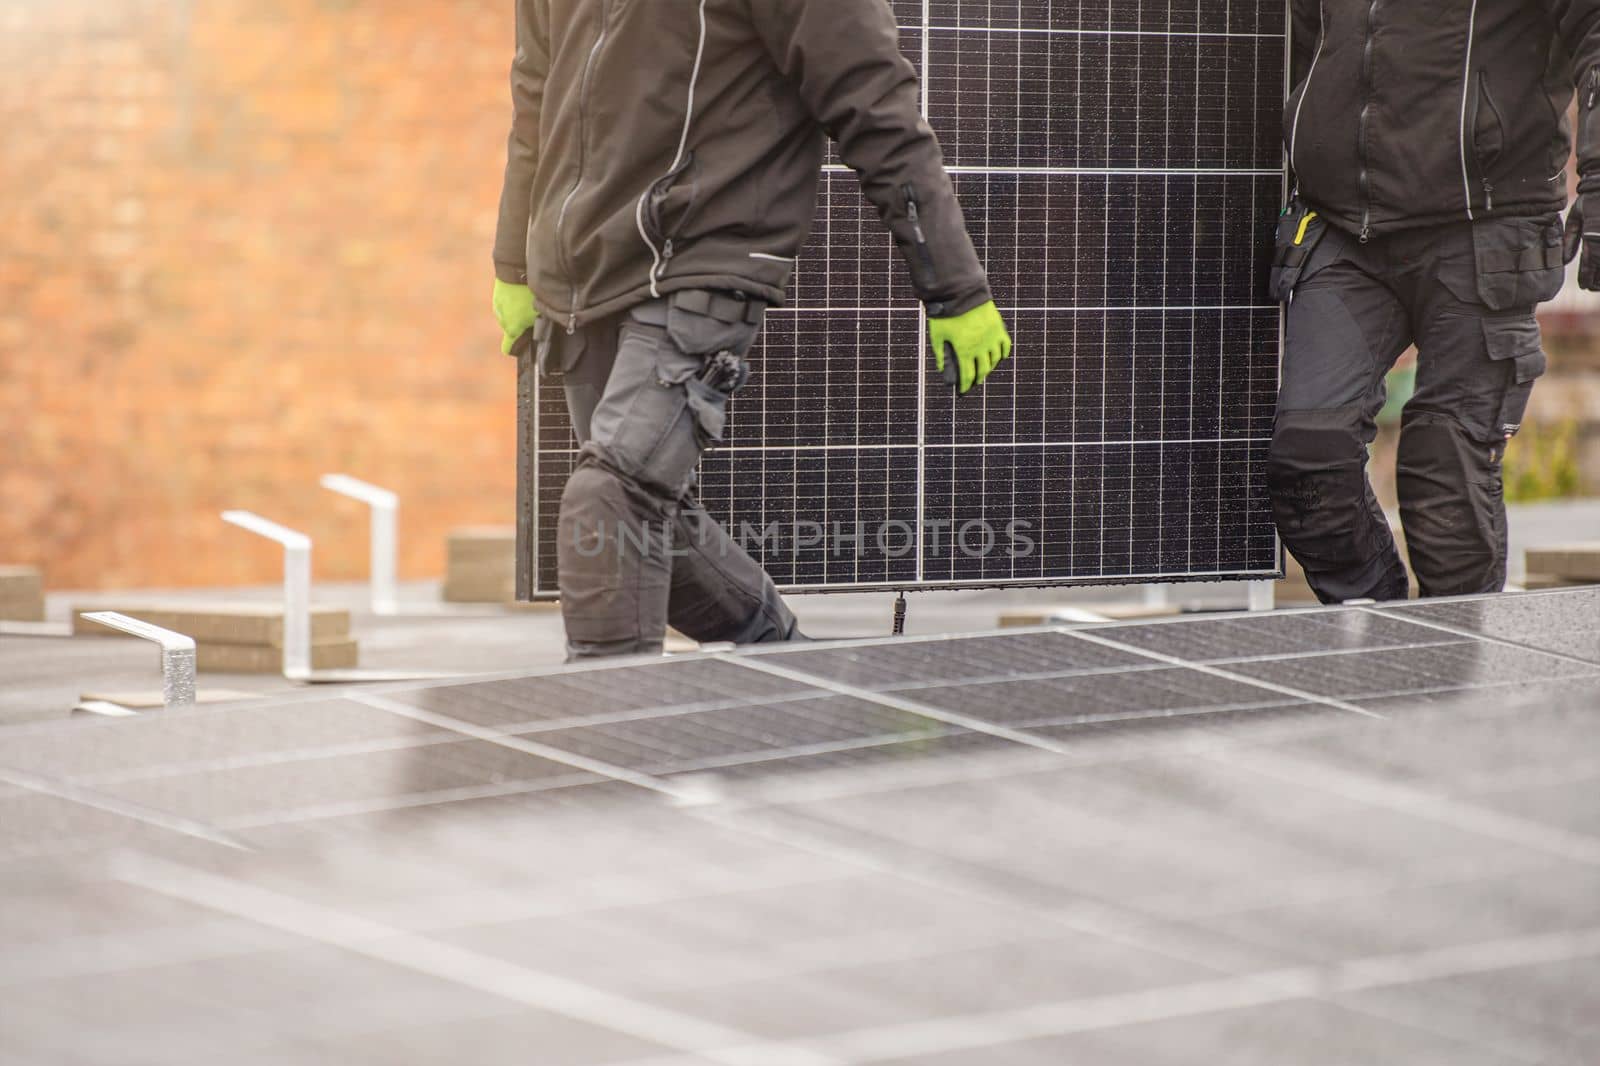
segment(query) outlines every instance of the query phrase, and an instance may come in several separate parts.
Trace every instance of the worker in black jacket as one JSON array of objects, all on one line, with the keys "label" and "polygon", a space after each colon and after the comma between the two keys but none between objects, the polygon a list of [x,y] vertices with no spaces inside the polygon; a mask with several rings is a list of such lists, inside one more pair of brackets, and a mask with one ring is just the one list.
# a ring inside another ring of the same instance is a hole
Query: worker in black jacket
[{"label": "worker in black jacket", "polygon": [[1404,411],[1396,475],[1410,558],[1424,596],[1498,592],[1505,580],[1506,537],[1500,463],[1546,363],[1534,308],[1559,292],[1570,253],[1582,249],[1581,284],[1600,288],[1600,232],[1584,235],[1582,202],[1569,220],[1566,254],[1559,212],[1568,204],[1566,169],[1573,139],[1567,116],[1575,85],[1579,88],[1579,191],[1600,231],[1600,0],[1293,0],[1294,89],[1285,108],[1285,135],[1297,192],[1280,223],[1273,286],[1290,303],[1281,389],[1270,456],[1269,487],[1279,532],[1323,602],[1406,597],[1408,577],[1364,470],[1389,368],[1412,343],[1420,350],[1416,391]]},{"label": "worker in black jacket", "polygon": [[[694,490],[701,453],[724,440],[727,403],[749,374],[746,361],[769,307],[780,304],[812,224],[830,137],[897,245],[926,312],[933,365],[959,393],[973,389],[1011,353],[1011,342],[970,237],[937,141],[920,110],[920,87],[887,0],[516,0],[517,53],[512,67],[513,119],[495,248],[494,306],[507,353],[532,345],[541,370],[560,374],[581,454],[563,492],[558,524],[559,587],[570,658],[660,652],[667,623],[697,640],[755,643],[798,639],[796,621],[763,568],[701,507]],[[809,368],[820,373],[831,353],[822,352]]]}]

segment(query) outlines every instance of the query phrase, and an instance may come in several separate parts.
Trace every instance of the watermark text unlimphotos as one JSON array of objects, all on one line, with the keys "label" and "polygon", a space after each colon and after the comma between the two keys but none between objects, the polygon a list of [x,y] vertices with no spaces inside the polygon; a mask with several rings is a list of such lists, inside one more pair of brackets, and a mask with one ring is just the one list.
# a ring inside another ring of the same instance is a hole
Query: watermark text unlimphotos
[{"label": "watermark text unlimphotos", "polygon": [[[867,557],[897,559],[912,555],[918,549],[918,524],[900,519],[865,525],[798,520],[790,522],[773,521],[762,525],[746,521],[733,523],[727,528],[728,538],[713,534],[703,535],[697,545],[674,535],[671,523],[574,523],[571,529],[572,547],[579,555],[590,558],[617,551],[656,555],[668,544],[674,556],[696,551],[729,551],[734,544],[756,557],[773,558],[823,555],[829,558]],[[926,519],[919,525],[924,556],[944,558],[954,554],[973,559],[1004,557],[1015,559],[1033,557],[1038,548],[1033,522],[1016,518],[1000,524],[981,519],[960,522],[949,519]]]}]

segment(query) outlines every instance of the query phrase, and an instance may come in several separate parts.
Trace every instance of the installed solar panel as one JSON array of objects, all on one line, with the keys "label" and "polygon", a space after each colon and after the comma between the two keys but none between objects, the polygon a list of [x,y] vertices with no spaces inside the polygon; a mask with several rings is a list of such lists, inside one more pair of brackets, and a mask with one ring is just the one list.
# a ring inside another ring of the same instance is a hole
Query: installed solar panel
[{"label": "installed solar panel", "polygon": [[[732,404],[730,445],[705,459],[700,497],[787,590],[1034,585],[1264,576],[1276,572],[1279,557],[1263,480],[1277,378],[1280,310],[1261,293],[1263,237],[1282,194],[1280,123],[1285,54],[1283,5],[1203,0],[895,0],[904,51],[923,77],[925,114],[939,135],[975,240],[1015,339],[1017,356],[974,395],[957,401],[930,370],[923,315],[885,232],[847,169],[829,164],[813,239],[800,260],[790,305],[770,312],[751,382]],[[532,599],[556,594],[556,521],[561,491],[577,455],[558,378],[534,383],[525,368],[522,396],[521,594]]]}]

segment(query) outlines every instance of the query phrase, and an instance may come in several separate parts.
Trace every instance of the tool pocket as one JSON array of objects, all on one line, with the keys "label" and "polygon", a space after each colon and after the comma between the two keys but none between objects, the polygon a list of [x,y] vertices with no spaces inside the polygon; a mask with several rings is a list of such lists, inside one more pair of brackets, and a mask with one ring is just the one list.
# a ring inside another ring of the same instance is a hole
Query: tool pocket
[{"label": "tool pocket", "polygon": [[1521,426],[1534,383],[1546,371],[1547,361],[1537,320],[1530,314],[1506,318],[1484,318],[1482,325],[1488,358],[1500,365],[1510,365],[1498,419],[1497,432],[1503,436],[1515,435]]},{"label": "tool pocket", "polygon": [[1269,292],[1273,300],[1284,303],[1290,299],[1294,289],[1304,274],[1314,252],[1328,232],[1328,225],[1317,213],[1295,198],[1280,215],[1276,231],[1273,260],[1269,281]]},{"label": "tool pocket", "polygon": [[1478,294],[1483,304],[1492,310],[1503,311],[1530,308],[1555,297],[1566,280],[1562,225],[1558,216],[1552,215],[1545,218],[1491,218],[1472,223]]},{"label": "tool pocket", "polygon": [[680,351],[660,326],[630,320],[622,326],[617,357],[592,421],[592,439],[606,450],[612,462],[622,471],[660,492],[675,494],[683,490],[698,458],[686,384],[698,374],[703,360]]},{"label": "tool pocket", "polygon": [[666,325],[667,333],[680,351],[692,355],[708,355],[727,350],[742,357],[753,345],[764,318],[764,304],[741,294],[696,290],[675,292],[669,297]]},{"label": "tool pocket", "polygon": [[698,369],[684,384],[689,410],[693,414],[696,443],[701,450],[726,442],[727,402],[748,379],[748,368],[744,360],[759,333],[764,315],[764,305],[741,294],[695,290],[676,293],[668,299],[667,334],[675,349],[698,360]]}]

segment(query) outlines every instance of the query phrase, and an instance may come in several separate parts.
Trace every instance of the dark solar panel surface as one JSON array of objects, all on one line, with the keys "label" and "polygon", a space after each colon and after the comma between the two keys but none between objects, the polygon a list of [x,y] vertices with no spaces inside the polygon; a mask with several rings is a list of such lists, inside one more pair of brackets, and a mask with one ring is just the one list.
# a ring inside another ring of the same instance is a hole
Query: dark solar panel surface
[{"label": "dark solar panel surface", "polygon": [[1599,655],[1593,652],[1600,593],[1587,592],[760,650],[84,722],[6,728],[0,739],[0,1061],[105,1064],[526,1063],[686,1066],[702,1063],[1146,1063],[1278,1061],[1289,1047],[1295,1062],[1580,1063],[1600,1044],[1589,992],[1600,977]]},{"label": "dark solar panel surface", "polygon": [[[923,77],[926,116],[940,138],[973,234],[1019,354],[975,396],[957,403],[930,371],[923,316],[885,233],[850,172],[830,163],[812,241],[801,257],[790,306],[770,312],[753,379],[733,403],[730,445],[705,459],[700,497],[786,589],[975,586],[1243,576],[1276,572],[1277,544],[1266,502],[1264,462],[1276,387],[1280,313],[1262,295],[1262,242],[1282,193],[1280,114],[1284,76],[1283,5],[1024,0],[896,2],[904,52]],[[526,394],[523,417],[534,450],[524,474],[528,502],[524,549],[532,596],[556,594],[555,529],[561,491],[576,456],[559,380],[551,377]]]}]

